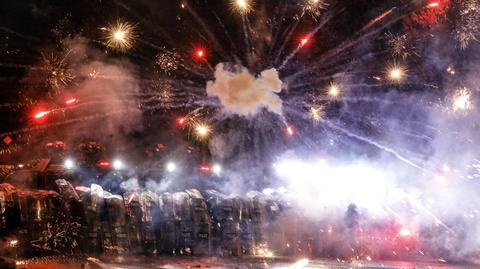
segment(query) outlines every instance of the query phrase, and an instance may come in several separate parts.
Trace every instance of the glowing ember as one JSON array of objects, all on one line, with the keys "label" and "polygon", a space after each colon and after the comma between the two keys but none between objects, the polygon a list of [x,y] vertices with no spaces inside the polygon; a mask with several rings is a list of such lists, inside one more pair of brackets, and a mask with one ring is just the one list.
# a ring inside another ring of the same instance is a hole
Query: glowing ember
[{"label": "glowing ember", "polygon": [[195,51],[195,55],[197,59],[203,59],[205,56],[205,51],[202,49],[198,49]]},{"label": "glowing ember", "polygon": [[71,105],[77,103],[77,99],[75,98],[71,98],[65,101],[66,106],[67,105]]},{"label": "glowing ember", "polygon": [[270,250],[266,244],[261,244],[255,248],[255,256],[262,257],[270,258],[274,257],[274,253]]},{"label": "glowing ember", "polygon": [[286,127],[288,128],[286,129],[289,136],[293,136],[295,133],[293,128],[289,126],[290,127]]},{"label": "glowing ember", "polygon": [[179,125],[183,125],[187,122],[186,121],[185,117],[182,117],[177,120],[177,121]]},{"label": "glowing ember", "polygon": [[51,112],[49,111],[43,111],[36,113],[34,116],[35,119],[39,119],[43,118],[49,114]]},{"label": "glowing ember", "polygon": [[18,245],[19,241],[17,239],[13,239],[14,240],[10,240],[8,243],[9,246],[12,247],[16,247]]},{"label": "glowing ember", "polygon": [[307,37],[305,37],[301,39],[300,42],[299,46],[302,47],[309,43],[310,39]]}]

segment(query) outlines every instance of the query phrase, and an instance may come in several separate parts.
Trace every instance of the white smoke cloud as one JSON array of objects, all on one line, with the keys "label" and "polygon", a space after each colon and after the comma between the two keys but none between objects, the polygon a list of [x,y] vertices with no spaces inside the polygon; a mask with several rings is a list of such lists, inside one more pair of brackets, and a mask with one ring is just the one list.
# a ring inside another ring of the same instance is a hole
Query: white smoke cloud
[{"label": "white smoke cloud", "polygon": [[231,113],[246,116],[253,116],[263,108],[280,115],[282,112],[282,101],[277,94],[281,92],[282,86],[282,82],[279,77],[278,72],[274,68],[262,71],[257,77],[252,74],[245,68],[241,66],[234,66],[235,71],[227,70],[223,64],[217,64],[215,72],[215,81],[208,81],[206,89],[208,95],[218,97],[223,106],[225,111]]}]

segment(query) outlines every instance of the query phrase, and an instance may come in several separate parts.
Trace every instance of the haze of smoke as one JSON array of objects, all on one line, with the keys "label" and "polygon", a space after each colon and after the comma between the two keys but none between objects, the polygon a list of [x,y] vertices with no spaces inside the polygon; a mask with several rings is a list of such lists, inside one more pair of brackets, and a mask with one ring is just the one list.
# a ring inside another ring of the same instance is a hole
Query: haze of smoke
[{"label": "haze of smoke", "polygon": [[100,51],[89,46],[86,39],[82,37],[76,37],[64,42],[68,50],[72,50],[71,64],[76,67],[75,69],[78,79],[75,86],[70,89],[83,102],[88,104],[93,96],[99,96],[99,99],[95,100],[93,105],[88,105],[89,113],[125,112],[102,119],[101,122],[93,121],[85,123],[83,135],[92,136],[93,131],[97,137],[99,132],[103,135],[109,135],[124,134],[141,126],[141,113],[135,104],[139,102],[131,97],[125,98],[126,95],[131,96],[132,94],[140,92],[140,84],[135,75],[136,69],[133,64],[125,60],[114,60],[108,59]]},{"label": "haze of smoke", "polygon": [[216,67],[214,75],[216,80],[207,82],[206,90],[208,95],[218,97],[226,112],[246,116],[254,116],[263,108],[280,115],[282,114],[282,101],[277,94],[281,92],[282,88],[282,82],[279,77],[278,73],[274,68],[262,71],[259,76],[256,77],[245,68],[237,65],[233,67],[233,71],[228,70],[224,64],[220,63]]}]

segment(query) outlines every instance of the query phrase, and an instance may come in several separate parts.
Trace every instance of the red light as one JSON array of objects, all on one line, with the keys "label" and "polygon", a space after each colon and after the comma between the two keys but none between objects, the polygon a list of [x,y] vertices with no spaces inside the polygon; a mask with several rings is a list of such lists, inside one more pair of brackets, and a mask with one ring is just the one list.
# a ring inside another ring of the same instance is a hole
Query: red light
[{"label": "red light", "polygon": [[195,54],[196,58],[201,59],[203,59],[205,57],[205,53],[204,49],[197,49],[195,52]]},{"label": "red light", "polygon": [[71,98],[65,101],[66,106],[67,105],[69,105],[77,103],[77,99],[75,98]]},{"label": "red light", "polygon": [[10,136],[6,136],[3,140],[3,142],[7,145],[9,145],[13,140]]},{"label": "red light", "polygon": [[179,125],[184,125],[186,120],[184,117],[182,117],[177,120]]},{"label": "red light", "polygon": [[35,119],[40,119],[46,116],[51,112],[49,111],[43,111],[36,113],[34,116]]},{"label": "red light", "polygon": [[211,169],[210,166],[200,166],[200,171],[205,173],[210,172]]},{"label": "red light", "polygon": [[111,165],[111,163],[105,160],[101,160],[103,161],[99,161],[97,164],[98,166],[103,167],[110,167]]},{"label": "red light", "polygon": [[300,42],[299,46],[302,47],[309,43],[310,39],[307,37],[305,37],[301,39]]},{"label": "red light", "polygon": [[437,2],[433,2],[429,4],[428,7],[431,8],[439,7],[439,3]]}]

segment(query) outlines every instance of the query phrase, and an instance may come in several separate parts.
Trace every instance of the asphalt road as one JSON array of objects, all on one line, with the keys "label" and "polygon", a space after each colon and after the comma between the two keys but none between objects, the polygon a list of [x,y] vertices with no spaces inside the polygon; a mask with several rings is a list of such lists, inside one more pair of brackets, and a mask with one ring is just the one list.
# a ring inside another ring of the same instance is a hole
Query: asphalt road
[{"label": "asphalt road", "polygon": [[333,260],[275,259],[249,258],[235,259],[207,258],[185,258],[159,257],[153,258],[131,257],[121,257],[116,257],[88,258],[87,261],[83,260],[76,260],[47,258],[19,261],[17,268],[35,269],[40,268],[63,269],[79,269],[83,268],[88,269],[182,269],[186,268],[190,269],[195,268],[222,269],[241,269],[245,268],[252,269],[303,269],[315,268],[330,269],[352,269],[356,268],[369,269],[466,269],[479,269],[480,265],[455,265],[440,261],[359,261],[349,262]]}]

